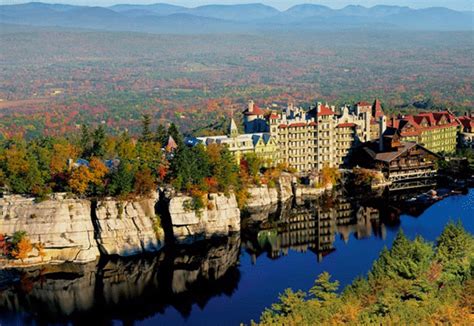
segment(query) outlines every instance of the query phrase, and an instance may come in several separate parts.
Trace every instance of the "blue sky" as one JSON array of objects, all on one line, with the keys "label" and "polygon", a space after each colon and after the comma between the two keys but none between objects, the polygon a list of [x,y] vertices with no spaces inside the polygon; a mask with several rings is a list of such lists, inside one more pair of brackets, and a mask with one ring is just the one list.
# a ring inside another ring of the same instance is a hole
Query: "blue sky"
[{"label": "blue sky", "polygon": [[[370,7],[379,4],[395,5],[408,6],[412,8],[422,8],[439,6],[440,7],[445,7],[457,10],[474,10],[474,0],[363,0],[359,1],[341,0],[322,0],[318,1],[304,0],[33,0],[44,2],[53,3],[76,4],[87,5],[106,6],[119,3],[140,4],[147,4],[160,2],[174,4],[183,5],[189,7],[193,7],[205,4],[228,4],[260,2],[281,9],[286,9],[296,4],[307,3],[312,3],[325,5],[334,8],[340,8],[350,4],[357,4]],[[5,4],[15,4],[29,2],[31,0],[1,0],[0,3]]]}]

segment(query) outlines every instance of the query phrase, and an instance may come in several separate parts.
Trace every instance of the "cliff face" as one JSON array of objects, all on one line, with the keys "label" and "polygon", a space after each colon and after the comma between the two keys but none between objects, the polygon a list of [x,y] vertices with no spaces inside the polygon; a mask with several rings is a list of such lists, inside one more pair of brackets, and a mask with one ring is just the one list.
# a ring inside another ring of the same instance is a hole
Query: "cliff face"
[{"label": "cliff face", "polygon": [[33,199],[20,196],[10,196],[0,199],[0,233],[11,234],[17,231],[26,231],[32,243],[43,243],[45,256],[42,258],[37,254],[25,259],[25,263],[58,262],[72,261],[77,262],[85,262],[94,261],[100,254],[94,236],[94,229],[91,219],[91,202],[87,200],[67,199],[62,194],[58,194],[53,198],[36,204]]},{"label": "cliff face", "polygon": [[227,235],[232,232],[240,232],[240,213],[234,193],[227,197],[222,194],[209,194],[208,199],[208,207],[198,212],[185,209],[185,203],[193,199],[188,196],[175,196],[169,199],[168,211],[174,239],[179,243],[188,243],[197,240],[209,238],[215,235]]},{"label": "cliff face", "polygon": [[157,251],[163,247],[164,243],[164,232],[158,223],[154,228],[155,218],[155,204],[157,200],[157,195],[150,198],[146,198],[135,201],[117,201],[113,199],[107,199],[102,201],[98,201],[96,207],[93,219],[97,229],[96,236],[100,251],[107,255],[113,255],[128,256],[146,252],[150,252]]},{"label": "cliff face", "polygon": [[278,193],[278,199],[282,202],[286,202],[294,196],[292,186],[293,183],[296,183],[296,181],[292,175],[288,173],[285,172],[280,175],[279,181],[277,185]]},{"label": "cliff face", "polygon": [[248,189],[249,197],[247,201],[246,206],[249,211],[256,209],[260,209],[264,207],[276,205],[278,204],[278,192],[276,188],[270,188],[265,185],[258,187],[253,187]]}]

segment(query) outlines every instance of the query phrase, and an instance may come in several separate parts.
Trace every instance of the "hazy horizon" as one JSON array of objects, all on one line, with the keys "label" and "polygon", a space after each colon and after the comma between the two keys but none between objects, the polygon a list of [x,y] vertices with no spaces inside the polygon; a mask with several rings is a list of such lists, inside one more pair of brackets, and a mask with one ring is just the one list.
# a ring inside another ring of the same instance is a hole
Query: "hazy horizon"
[{"label": "hazy horizon", "polygon": [[100,6],[110,6],[116,4],[145,4],[164,3],[184,6],[189,7],[195,7],[210,4],[222,4],[226,5],[237,4],[260,3],[274,7],[280,10],[285,10],[292,6],[300,4],[318,4],[327,6],[336,9],[342,8],[348,5],[361,5],[367,7],[371,7],[377,5],[388,5],[407,6],[416,9],[431,7],[443,7],[455,10],[474,10],[474,2],[467,0],[419,0],[415,2],[408,0],[367,0],[359,1],[337,0],[307,1],[309,0],[271,0],[273,1],[264,0],[260,1],[256,0],[172,0],[165,1],[159,0],[92,0],[55,0],[35,1],[13,0],[3,0],[1,4],[20,4],[32,2],[55,3],[77,5]]}]

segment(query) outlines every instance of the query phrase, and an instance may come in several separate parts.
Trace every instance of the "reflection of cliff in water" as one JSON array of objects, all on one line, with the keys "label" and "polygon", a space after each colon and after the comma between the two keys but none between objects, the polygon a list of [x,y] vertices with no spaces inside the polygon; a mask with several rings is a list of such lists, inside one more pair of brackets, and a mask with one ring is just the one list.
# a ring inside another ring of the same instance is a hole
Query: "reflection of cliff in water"
[{"label": "reflection of cliff in water", "polygon": [[343,188],[331,193],[327,193],[316,200],[306,201],[304,205],[297,206],[293,203],[289,203],[280,208],[277,212],[269,214],[267,219],[263,219],[260,213],[255,220],[251,214],[242,222],[245,228],[242,232],[243,245],[254,261],[264,252],[273,260],[287,254],[289,250],[304,252],[308,250],[314,252],[318,260],[336,250],[334,244],[337,235],[347,243],[352,235],[357,239],[367,238],[372,236],[385,238],[386,227],[398,226],[400,222],[400,215],[405,214],[417,217],[433,203],[417,204],[409,204],[406,200],[422,192],[414,193],[386,193],[382,195],[366,194],[366,196],[350,197]]},{"label": "reflection of cliff in water", "polygon": [[241,276],[237,267],[240,245],[240,237],[236,235],[228,238],[198,243],[190,247],[177,247],[154,256],[131,259],[115,259],[82,265],[67,264],[55,266],[47,266],[42,269],[22,273],[20,281],[0,290],[0,313],[17,312],[25,311],[32,315],[40,322],[60,322],[73,321],[97,324],[115,319],[130,321],[150,316],[164,311],[166,307],[172,306],[184,316],[189,315],[194,303],[203,308],[211,298],[220,295],[231,295],[236,288]]}]

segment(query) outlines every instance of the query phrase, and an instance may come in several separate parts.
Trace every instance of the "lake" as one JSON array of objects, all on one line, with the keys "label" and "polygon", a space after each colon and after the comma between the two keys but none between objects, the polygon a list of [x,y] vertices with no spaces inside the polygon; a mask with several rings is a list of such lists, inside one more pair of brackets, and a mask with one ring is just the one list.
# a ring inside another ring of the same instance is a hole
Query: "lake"
[{"label": "lake", "polygon": [[409,201],[416,193],[389,193],[379,196],[360,195],[356,198],[345,191],[337,191],[312,201],[288,204],[284,207],[273,207],[246,215],[242,219],[243,231],[230,237],[165,249],[157,254],[125,259],[103,259],[96,263],[82,265],[66,264],[59,266],[50,266],[22,273],[18,282],[4,285],[0,290],[0,325],[10,325],[64,323],[162,325],[235,325],[257,319],[263,310],[277,300],[278,295],[288,288],[308,290],[320,272],[327,271],[344,286],[360,275],[366,274],[384,246],[390,247],[400,227],[410,239],[419,234],[433,243],[449,220],[461,220],[468,231],[474,234],[474,190],[470,189],[435,202],[423,203]]}]

